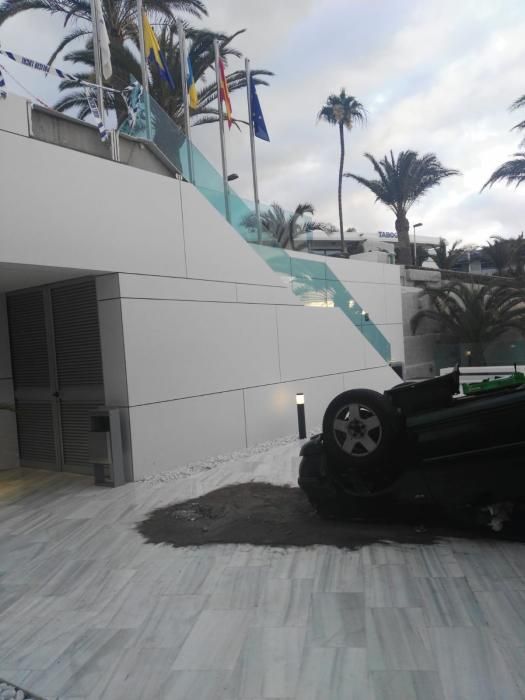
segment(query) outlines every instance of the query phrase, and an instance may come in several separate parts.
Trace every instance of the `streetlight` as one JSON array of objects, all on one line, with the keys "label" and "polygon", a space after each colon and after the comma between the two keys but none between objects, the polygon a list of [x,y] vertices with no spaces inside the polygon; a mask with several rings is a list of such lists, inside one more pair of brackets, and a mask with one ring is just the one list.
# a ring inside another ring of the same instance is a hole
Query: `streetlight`
[{"label": "streetlight", "polygon": [[416,228],[419,227],[423,226],[423,223],[418,223],[413,225],[413,250],[414,266],[418,265],[417,264],[417,258],[416,233]]},{"label": "streetlight", "polygon": [[238,179],[239,177],[239,175],[235,173],[232,173],[228,175],[227,178],[228,181],[233,181]]}]

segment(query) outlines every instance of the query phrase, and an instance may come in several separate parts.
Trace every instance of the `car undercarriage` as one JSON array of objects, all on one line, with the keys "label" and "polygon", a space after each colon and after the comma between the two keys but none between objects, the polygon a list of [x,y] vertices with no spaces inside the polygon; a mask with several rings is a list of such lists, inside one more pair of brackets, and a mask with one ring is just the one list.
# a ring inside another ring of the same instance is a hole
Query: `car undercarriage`
[{"label": "car undercarriage", "polygon": [[367,389],[355,389],[344,392],[331,401],[324,415],[322,433],[313,437],[301,449],[299,484],[319,514],[324,517],[361,517],[390,508],[392,504],[423,507],[429,505],[437,507],[448,517],[468,525],[487,525],[497,532],[525,503],[525,377],[516,372],[509,378],[470,388],[470,395],[459,395],[459,368],[451,373],[428,381],[403,383],[381,394]]}]

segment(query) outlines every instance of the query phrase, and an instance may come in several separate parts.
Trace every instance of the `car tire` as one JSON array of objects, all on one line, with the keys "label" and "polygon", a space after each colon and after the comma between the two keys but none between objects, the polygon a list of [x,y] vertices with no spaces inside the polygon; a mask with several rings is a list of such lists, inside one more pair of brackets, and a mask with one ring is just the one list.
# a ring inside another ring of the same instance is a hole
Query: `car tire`
[{"label": "car tire", "polygon": [[323,420],[323,440],[328,456],[328,463],[346,483],[357,484],[357,490],[371,493],[384,488],[395,479],[397,472],[396,448],[400,430],[400,420],[389,398],[372,390],[356,389],[344,392],[333,399],[326,410]]}]

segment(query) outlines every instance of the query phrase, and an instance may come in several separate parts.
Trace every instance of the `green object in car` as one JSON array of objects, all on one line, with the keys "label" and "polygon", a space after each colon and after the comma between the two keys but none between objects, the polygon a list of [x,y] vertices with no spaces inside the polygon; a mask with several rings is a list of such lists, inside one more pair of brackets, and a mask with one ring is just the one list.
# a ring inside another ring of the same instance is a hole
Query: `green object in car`
[{"label": "green object in car", "polygon": [[510,375],[503,377],[491,379],[487,378],[479,382],[465,383],[462,384],[463,393],[467,396],[469,396],[521,386],[525,384],[525,373],[515,371]]}]

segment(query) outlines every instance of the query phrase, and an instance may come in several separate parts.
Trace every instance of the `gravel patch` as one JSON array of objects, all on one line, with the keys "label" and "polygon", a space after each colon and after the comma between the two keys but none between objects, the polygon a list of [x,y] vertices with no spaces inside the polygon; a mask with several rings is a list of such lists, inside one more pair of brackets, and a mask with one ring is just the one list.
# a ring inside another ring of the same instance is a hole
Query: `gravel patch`
[{"label": "gravel patch", "polygon": [[256,482],[249,482],[227,486],[186,501],[158,508],[147,515],[143,521],[137,523],[136,528],[146,541],[154,544],[165,543],[177,547],[181,547],[231,543],[267,546],[301,546],[326,545],[354,549],[380,542],[391,542],[417,544],[434,544],[437,532],[420,533],[410,521],[413,517],[404,506],[402,512],[382,513],[380,517],[357,521],[352,518],[335,520],[322,520],[314,511],[301,488]]},{"label": "gravel patch", "polygon": [[[153,485],[188,477],[198,473],[210,470],[222,464],[235,460],[244,459],[261,454],[265,453],[277,447],[284,446],[294,442],[300,443],[298,435],[290,435],[267,441],[245,449],[236,451],[230,454],[211,457],[207,459],[186,464],[169,471],[139,479],[134,483],[139,483]],[[311,435],[315,435],[318,431],[311,431]]]},{"label": "gravel patch", "polygon": [[41,698],[7,682],[0,679],[0,700],[42,700]]}]

